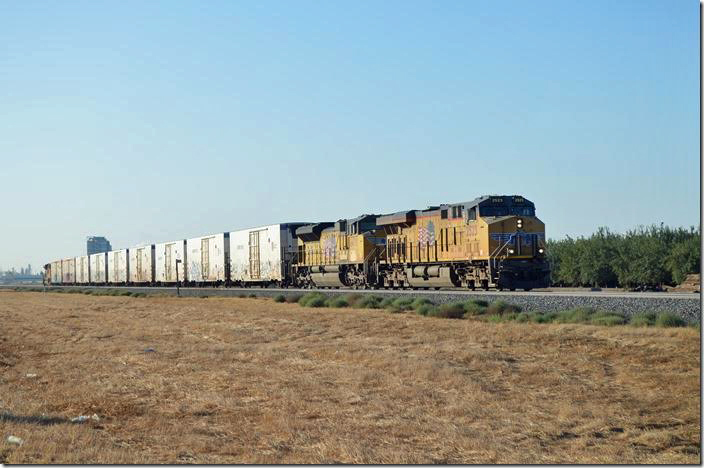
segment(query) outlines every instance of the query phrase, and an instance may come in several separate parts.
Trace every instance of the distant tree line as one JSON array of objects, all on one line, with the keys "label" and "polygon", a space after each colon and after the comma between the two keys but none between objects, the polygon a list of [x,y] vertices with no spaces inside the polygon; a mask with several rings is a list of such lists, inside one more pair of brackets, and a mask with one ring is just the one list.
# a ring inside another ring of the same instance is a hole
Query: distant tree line
[{"label": "distant tree line", "polygon": [[551,278],[553,285],[566,286],[643,288],[655,288],[683,283],[688,273],[696,273],[700,272],[701,244],[701,235],[700,228],[672,228],[654,225],[649,227],[640,227],[622,234],[613,233],[606,227],[601,227],[589,237],[571,238],[547,241],[547,255],[551,265]]}]

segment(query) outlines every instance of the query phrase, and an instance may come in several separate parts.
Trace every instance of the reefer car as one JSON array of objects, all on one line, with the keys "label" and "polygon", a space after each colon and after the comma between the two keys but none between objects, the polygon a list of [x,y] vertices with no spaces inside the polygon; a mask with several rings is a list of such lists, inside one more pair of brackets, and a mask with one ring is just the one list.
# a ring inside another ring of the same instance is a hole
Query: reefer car
[{"label": "reefer car", "polygon": [[129,262],[128,249],[123,249],[121,250],[109,251],[107,253],[108,283],[115,284],[126,284],[128,280]]},{"label": "reefer car", "polygon": [[296,255],[296,245],[295,230],[306,223],[284,223],[229,232],[230,248],[230,278],[232,283],[238,285],[267,284],[277,284],[285,286],[292,284],[291,267]]},{"label": "reefer car", "polygon": [[71,284],[75,283],[75,274],[76,266],[75,257],[70,258],[61,261],[62,267],[62,278],[61,282],[64,284]]},{"label": "reefer car", "polygon": [[187,260],[186,240],[180,240],[163,243],[155,244],[155,282],[161,284],[173,284],[177,282],[184,282],[189,280],[187,276],[185,267]]},{"label": "reefer car", "polygon": [[75,282],[78,284],[90,284],[89,265],[89,258],[86,254],[86,256],[80,256],[75,258],[76,268],[76,278]]},{"label": "reefer car", "polygon": [[129,261],[129,275],[128,282],[132,284],[150,284],[154,282],[155,268],[155,244],[150,245],[135,247],[128,249]]},{"label": "reefer car", "polygon": [[101,253],[92,254],[89,256],[90,270],[90,283],[98,285],[107,283],[107,253],[103,252]]},{"label": "reefer car", "polygon": [[229,267],[230,245],[230,233],[220,233],[212,235],[188,239],[186,241],[186,248],[188,263],[187,271],[186,272],[188,280],[191,284],[213,284],[220,283],[224,284],[227,280]]}]

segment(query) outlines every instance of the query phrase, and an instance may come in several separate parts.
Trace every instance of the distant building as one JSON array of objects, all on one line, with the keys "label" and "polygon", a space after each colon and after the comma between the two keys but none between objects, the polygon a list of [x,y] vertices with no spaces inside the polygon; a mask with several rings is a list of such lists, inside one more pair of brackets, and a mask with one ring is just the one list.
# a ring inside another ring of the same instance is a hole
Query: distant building
[{"label": "distant building", "polygon": [[90,255],[95,253],[99,253],[113,251],[110,242],[104,237],[92,236],[87,238],[87,254]]}]

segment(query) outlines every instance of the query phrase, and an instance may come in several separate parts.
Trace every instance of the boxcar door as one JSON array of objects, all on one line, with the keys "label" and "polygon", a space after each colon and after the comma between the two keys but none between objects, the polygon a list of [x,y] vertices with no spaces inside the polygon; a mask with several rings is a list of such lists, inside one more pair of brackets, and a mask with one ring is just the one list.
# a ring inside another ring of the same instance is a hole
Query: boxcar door
[{"label": "boxcar door", "polygon": [[201,240],[201,260],[202,270],[201,274],[203,280],[207,280],[209,277],[209,244],[210,238],[206,238]]},{"label": "boxcar door", "polygon": [[260,252],[259,241],[260,231],[253,231],[249,233],[249,257],[250,275],[251,279],[260,279]]},{"label": "boxcar door", "polygon": [[165,281],[172,281],[172,250],[173,244],[169,244],[165,246]]}]

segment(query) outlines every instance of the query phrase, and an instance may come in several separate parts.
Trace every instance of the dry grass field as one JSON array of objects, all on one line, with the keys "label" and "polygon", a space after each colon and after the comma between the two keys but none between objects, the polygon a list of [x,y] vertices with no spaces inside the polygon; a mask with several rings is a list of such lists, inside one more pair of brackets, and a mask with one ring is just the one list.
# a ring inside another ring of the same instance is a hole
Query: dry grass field
[{"label": "dry grass field", "polygon": [[[373,310],[310,308],[262,299],[217,298],[113,297],[1,291],[0,302],[0,461],[7,463],[632,463],[700,463],[700,343],[698,330],[549,324],[488,323],[474,320],[451,320]],[[100,420],[74,424],[69,418],[96,413]],[[25,440],[21,447],[5,442],[9,434]]]}]

